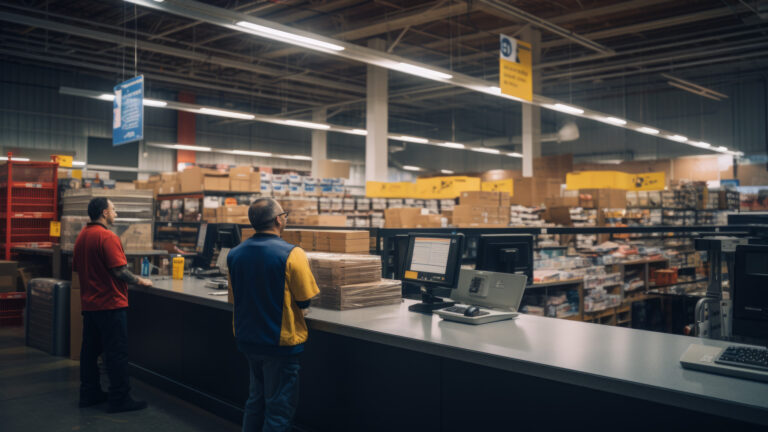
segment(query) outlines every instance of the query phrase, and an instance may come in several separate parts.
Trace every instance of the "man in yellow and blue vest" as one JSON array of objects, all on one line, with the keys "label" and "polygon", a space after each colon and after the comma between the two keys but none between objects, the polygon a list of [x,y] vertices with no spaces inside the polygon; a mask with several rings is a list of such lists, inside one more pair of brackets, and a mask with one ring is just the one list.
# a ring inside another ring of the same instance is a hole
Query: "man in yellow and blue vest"
[{"label": "man in yellow and blue vest", "polygon": [[231,293],[234,305],[233,327],[238,348],[248,359],[250,371],[250,393],[244,409],[243,431],[289,431],[298,402],[299,357],[309,336],[304,317],[307,313],[311,299],[319,293],[305,253],[302,249],[284,241],[280,237],[286,225],[288,213],[284,211],[278,202],[270,198],[259,198],[251,204],[248,215],[255,234],[230,251],[227,257]]}]

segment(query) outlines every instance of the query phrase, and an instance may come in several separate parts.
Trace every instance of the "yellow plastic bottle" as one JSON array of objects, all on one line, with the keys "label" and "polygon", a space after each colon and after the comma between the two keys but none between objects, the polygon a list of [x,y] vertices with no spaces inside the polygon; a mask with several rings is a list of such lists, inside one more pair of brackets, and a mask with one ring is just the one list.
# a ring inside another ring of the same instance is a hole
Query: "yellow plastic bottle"
[{"label": "yellow plastic bottle", "polygon": [[172,259],[172,279],[177,280],[182,280],[184,275],[184,268],[185,260],[183,256],[177,256]]}]

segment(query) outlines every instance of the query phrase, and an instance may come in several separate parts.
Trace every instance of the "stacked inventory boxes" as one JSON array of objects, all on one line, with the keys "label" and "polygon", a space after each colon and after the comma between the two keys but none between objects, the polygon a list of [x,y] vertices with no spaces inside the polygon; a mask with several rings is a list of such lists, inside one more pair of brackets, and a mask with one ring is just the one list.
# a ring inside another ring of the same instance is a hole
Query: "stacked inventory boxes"
[{"label": "stacked inventory boxes", "polygon": [[61,237],[61,249],[72,250],[78,234],[90,221],[87,212],[88,204],[93,197],[108,197],[113,203],[118,216],[109,228],[119,236],[126,251],[141,251],[153,249],[153,190],[115,190],[93,189],[68,190],[62,198]]},{"label": "stacked inventory boxes", "polygon": [[473,191],[466,191],[461,193],[460,200],[460,204],[454,207],[453,214],[452,224],[459,227],[505,227],[509,225],[510,221],[510,198],[507,193],[499,192]]}]

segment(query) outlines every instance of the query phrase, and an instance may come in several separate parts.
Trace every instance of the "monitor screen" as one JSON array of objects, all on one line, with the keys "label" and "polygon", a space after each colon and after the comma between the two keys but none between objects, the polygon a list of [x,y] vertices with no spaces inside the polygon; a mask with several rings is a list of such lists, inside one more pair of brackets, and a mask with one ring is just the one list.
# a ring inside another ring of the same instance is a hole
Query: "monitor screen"
[{"label": "monitor screen", "polygon": [[477,250],[476,269],[481,270],[505,273],[515,273],[524,274],[528,277],[528,281],[533,281],[533,269],[534,265],[533,258],[533,236],[528,234],[487,234],[480,236]]},{"label": "monitor screen", "polygon": [[201,223],[199,228],[198,233],[195,251],[199,254],[203,253],[204,250],[208,224],[206,223]]},{"label": "monitor screen", "polygon": [[406,257],[403,279],[408,281],[453,288],[457,280],[460,267],[462,235],[411,234],[409,240],[409,245]]},{"label": "monitor screen", "polygon": [[217,242],[219,248],[233,248],[240,244],[240,229],[238,225],[234,224],[218,224],[217,231]]},{"label": "monitor screen", "polygon": [[734,283],[732,291],[733,307],[733,336],[744,339],[749,343],[768,344],[768,287],[768,249],[767,245],[739,245],[736,249],[734,267]]}]

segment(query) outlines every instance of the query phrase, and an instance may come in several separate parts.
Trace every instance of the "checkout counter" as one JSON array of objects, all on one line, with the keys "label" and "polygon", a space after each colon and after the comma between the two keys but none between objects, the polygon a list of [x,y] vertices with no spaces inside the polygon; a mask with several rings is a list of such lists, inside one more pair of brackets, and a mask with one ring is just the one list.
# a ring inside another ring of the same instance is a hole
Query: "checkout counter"
[{"label": "checkout counter", "polygon": [[[606,427],[635,430],[658,428],[752,430],[768,429],[768,384],[683,369],[678,360],[692,342],[726,347],[727,342],[525,315],[476,327],[408,311],[411,299],[400,304],[347,311],[312,308],[307,318],[311,334],[301,361],[300,403],[295,420],[296,425],[309,431],[383,431],[404,430],[437,431],[505,430],[521,427],[545,429]],[[183,280],[155,280],[155,287],[130,287],[129,331],[131,372],[135,376],[224,417],[240,422],[249,381],[246,359],[237,350],[232,332],[232,308],[225,295],[213,296],[203,280],[188,277]]]}]

